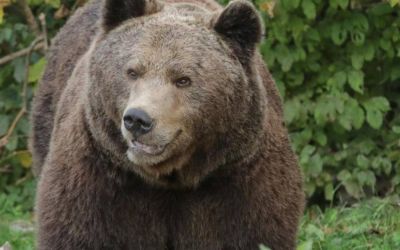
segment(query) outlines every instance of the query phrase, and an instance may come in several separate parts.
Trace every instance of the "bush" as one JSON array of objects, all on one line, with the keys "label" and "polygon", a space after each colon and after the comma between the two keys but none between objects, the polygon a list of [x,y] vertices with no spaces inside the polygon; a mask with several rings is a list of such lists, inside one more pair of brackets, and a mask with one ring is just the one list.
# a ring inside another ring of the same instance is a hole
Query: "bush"
[{"label": "bush", "polygon": [[[44,49],[38,49],[31,52],[30,57],[26,54],[0,65],[0,193],[9,195],[9,197],[18,196],[21,200],[22,209],[31,209],[34,187],[32,183],[32,176],[30,168],[32,163],[31,155],[27,149],[27,144],[30,127],[29,120],[30,103],[34,92],[45,65]],[[15,52],[28,48],[35,39],[43,35],[38,18],[35,23],[25,24],[29,13],[23,11],[22,6],[29,6],[34,17],[38,17],[40,13],[44,13],[46,22],[46,29],[49,37],[52,37],[65,21],[66,16],[62,16],[60,1],[54,0],[33,0],[29,1],[21,0],[15,1],[0,0],[0,61]],[[63,1],[72,6],[72,1]],[[43,47],[43,40],[39,45]],[[26,91],[23,90],[26,82]],[[0,198],[0,207],[3,205]]]},{"label": "bush", "polygon": [[[323,194],[324,200],[333,200],[337,193],[359,198],[372,194],[389,194],[399,189],[400,177],[400,45],[400,15],[399,0],[382,1],[374,0],[357,1],[341,0],[256,0],[255,4],[260,10],[265,20],[266,37],[261,47],[261,51],[277,83],[285,102],[285,118],[291,132],[292,141],[304,171],[306,191],[309,197]],[[29,46],[40,32],[39,13],[44,13],[49,38],[53,36],[71,12],[85,0],[40,0],[0,1],[0,51],[1,57]],[[19,57],[0,67],[0,139],[4,137],[24,105],[24,99],[29,104],[45,63],[43,50],[34,50],[29,59],[29,77],[25,78],[26,68],[26,57]],[[13,193],[11,186],[19,185],[32,178],[30,173],[31,157],[27,149],[27,139],[29,130],[28,113],[24,112],[9,137],[5,146],[0,145],[0,192]],[[37,23],[35,27],[26,24],[27,14],[20,5],[29,4]],[[22,89],[26,79],[28,83],[25,98]],[[20,192],[29,196],[31,192]]]},{"label": "bush", "polygon": [[284,109],[292,140],[304,172],[306,192],[308,196],[323,193],[326,200],[333,200],[336,190],[342,190],[352,197],[360,198],[370,194],[389,194],[398,189],[400,181],[400,20],[400,9],[397,2],[333,0],[282,0],[275,6],[273,18],[270,13],[274,2],[262,0],[258,4],[264,15],[266,22],[266,38],[261,48],[263,56],[276,80],[281,93],[285,101]]}]

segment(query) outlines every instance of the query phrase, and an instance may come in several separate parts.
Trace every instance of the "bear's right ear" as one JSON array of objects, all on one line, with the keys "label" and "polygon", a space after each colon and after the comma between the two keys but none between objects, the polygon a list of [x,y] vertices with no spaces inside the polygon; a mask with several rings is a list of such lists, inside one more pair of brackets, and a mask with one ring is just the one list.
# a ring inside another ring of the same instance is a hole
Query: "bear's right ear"
[{"label": "bear's right ear", "polygon": [[263,34],[263,26],[261,18],[251,2],[246,0],[234,0],[228,4],[226,8],[217,16],[212,20],[212,24],[215,31],[237,44],[239,48],[238,53],[243,57],[251,55],[254,50],[256,44],[261,41]]},{"label": "bear's right ear", "polygon": [[155,13],[162,9],[162,4],[155,0],[106,0],[103,12],[103,29],[107,32],[113,29],[118,26],[123,22],[131,18],[138,17]]}]

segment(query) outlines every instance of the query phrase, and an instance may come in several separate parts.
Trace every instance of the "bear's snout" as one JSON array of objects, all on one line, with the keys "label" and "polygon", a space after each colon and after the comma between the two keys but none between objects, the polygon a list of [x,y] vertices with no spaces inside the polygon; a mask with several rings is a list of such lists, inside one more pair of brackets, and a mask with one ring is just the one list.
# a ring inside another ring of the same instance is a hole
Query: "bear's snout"
[{"label": "bear's snout", "polygon": [[141,109],[135,108],[129,108],[131,109],[126,110],[123,116],[123,123],[126,130],[130,132],[136,138],[149,132],[152,130],[154,121],[153,120],[148,114],[148,113]]}]

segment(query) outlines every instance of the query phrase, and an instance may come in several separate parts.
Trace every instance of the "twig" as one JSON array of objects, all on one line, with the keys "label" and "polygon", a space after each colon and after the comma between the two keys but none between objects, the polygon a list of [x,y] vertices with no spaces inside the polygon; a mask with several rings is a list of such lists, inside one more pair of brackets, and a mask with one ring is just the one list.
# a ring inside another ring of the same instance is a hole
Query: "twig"
[{"label": "twig", "polygon": [[17,186],[18,186],[22,184],[26,181],[32,178],[32,173],[30,170],[25,176],[17,180],[14,185]]},{"label": "twig", "polygon": [[26,0],[17,0],[17,2],[20,6],[22,8],[23,14],[24,14],[28,25],[31,30],[38,36],[41,34],[38,23],[36,21],[31,9],[30,8]]},{"label": "twig", "polygon": [[[6,64],[7,63],[19,57],[24,56],[28,54],[30,50],[30,48],[26,48],[21,50],[10,54],[1,58],[0,59],[0,65]],[[34,47],[33,51],[40,50],[45,48],[45,44],[43,43],[39,43]]]},{"label": "twig", "polygon": [[27,110],[23,107],[22,107],[13,121],[6,134],[3,138],[0,139],[0,148],[4,147],[8,142],[9,137],[11,136],[16,127],[16,126],[21,118],[22,118],[26,111]]},{"label": "twig", "polygon": [[42,13],[39,15],[39,19],[41,24],[41,31],[43,36],[44,44],[44,50],[47,51],[48,49],[48,44],[49,46],[47,31],[46,17],[44,13]]},{"label": "twig", "polygon": [[28,50],[25,63],[25,75],[22,88],[21,96],[23,100],[21,109],[20,110],[7,131],[6,135],[0,139],[0,148],[4,147],[8,142],[9,138],[12,134],[21,118],[24,116],[27,111],[27,89],[29,73],[29,66],[31,54],[34,50],[35,46],[43,40],[43,37],[38,37],[33,41],[28,49]]},{"label": "twig", "polygon": [[12,171],[12,170],[9,165],[5,165],[7,166],[0,168],[0,173],[11,173]]}]

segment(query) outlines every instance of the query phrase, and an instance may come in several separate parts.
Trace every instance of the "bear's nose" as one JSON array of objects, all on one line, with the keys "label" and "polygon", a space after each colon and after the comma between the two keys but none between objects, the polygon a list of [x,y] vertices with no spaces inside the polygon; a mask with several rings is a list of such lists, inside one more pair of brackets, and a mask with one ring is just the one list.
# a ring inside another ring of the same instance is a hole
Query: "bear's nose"
[{"label": "bear's nose", "polygon": [[151,131],[151,130],[153,126],[153,122],[150,116],[144,111],[141,109],[133,108],[127,110],[124,115],[123,118],[125,128],[130,132],[136,137],[138,137]]}]

